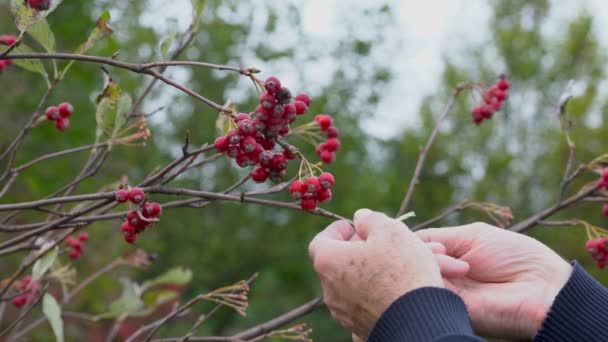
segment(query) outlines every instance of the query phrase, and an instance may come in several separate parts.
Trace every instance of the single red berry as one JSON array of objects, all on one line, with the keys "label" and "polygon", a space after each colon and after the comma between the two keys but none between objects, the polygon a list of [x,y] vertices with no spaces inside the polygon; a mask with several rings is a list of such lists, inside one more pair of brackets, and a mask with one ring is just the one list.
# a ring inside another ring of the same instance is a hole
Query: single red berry
[{"label": "single red berry", "polygon": [[137,240],[137,235],[135,234],[128,234],[124,236],[124,240],[128,243],[132,244],[136,242]]},{"label": "single red berry", "polygon": [[270,109],[272,108],[276,105],[276,101],[275,96],[269,93],[265,93],[260,96],[260,103],[264,109]]},{"label": "single red berry", "polygon": [[127,215],[127,220],[132,226],[137,227],[143,224],[141,223],[143,222],[138,213],[136,210],[130,210]]},{"label": "single red berry", "polygon": [[510,87],[510,83],[506,78],[502,78],[498,81],[497,85],[499,89],[505,91],[503,90],[508,90]]},{"label": "single red berry", "polygon": [[240,121],[238,125],[238,131],[241,136],[249,136],[255,132],[256,128],[252,120],[248,119],[243,119],[245,120]]},{"label": "single red berry", "polygon": [[238,130],[230,130],[226,135],[227,140],[228,138],[229,144],[230,145],[239,145],[241,138],[240,134],[239,134]]},{"label": "single red berry", "polygon": [[55,124],[56,128],[60,131],[64,131],[69,128],[70,124],[70,122],[68,118],[63,118],[59,117],[61,118],[56,119]]},{"label": "single red berry", "polygon": [[501,109],[503,102],[503,101],[495,99],[493,99],[488,106],[494,112],[498,111]]},{"label": "single red berry", "polygon": [[79,243],[79,240],[76,238],[72,236],[70,236],[65,240],[65,244],[71,247]]},{"label": "single red berry", "polygon": [[266,168],[270,168],[272,164],[273,156],[274,158],[274,153],[270,151],[265,151],[261,153],[259,157],[259,162],[262,167]]},{"label": "single red berry", "polygon": [[331,116],[324,114],[317,114],[314,119],[319,125],[322,131],[326,131],[328,128],[332,126],[332,120]]},{"label": "single red berry", "polygon": [[129,198],[129,192],[125,189],[120,189],[115,191],[114,195],[116,202],[121,203],[125,203]]},{"label": "single red berry", "polygon": [[297,115],[301,115],[305,114],[308,109],[308,106],[303,101],[297,100],[296,100],[294,104],[295,110],[296,108],[296,113]]},{"label": "single red berry", "polygon": [[239,114],[235,115],[234,120],[236,123],[240,123],[239,122],[247,119],[251,119],[250,115],[246,113],[237,113]]},{"label": "single red berry", "polygon": [[47,108],[45,113],[48,120],[53,121],[54,121],[60,118],[60,116],[58,108],[54,106],[51,106]]},{"label": "single red berry", "polygon": [[311,176],[306,179],[304,183],[305,187],[305,192],[311,194],[315,194],[321,190],[322,189],[318,178],[314,176]]},{"label": "single red berry", "polygon": [[329,138],[325,143],[325,148],[330,151],[336,151],[340,148],[341,144],[339,139],[337,138]]},{"label": "single red berry", "polygon": [[59,112],[60,115],[65,118],[69,117],[73,112],[73,107],[71,103],[67,102],[62,102],[57,108]]},{"label": "single red berry", "polygon": [[506,91],[498,89],[494,93],[495,97],[499,100],[502,101],[506,99],[507,95]]},{"label": "single red berry", "polygon": [[278,135],[284,136],[288,135],[291,131],[289,126],[287,125],[288,126],[281,127],[278,132],[280,134]]},{"label": "single red berry", "polygon": [[483,118],[483,108],[482,106],[478,106],[474,108],[471,113],[474,119],[477,118]]},{"label": "single red berry", "polygon": [[227,153],[228,157],[233,158],[237,158],[241,151],[240,146],[236,145],[230,145],[228,148]]},{"label": "single red berry", "polygon": [[485,105],[483,106],[482,107],[482,117],[486,119],[489,119],[493,117],[494,111],[493,107],[490,105]]},{"label": "single red berry", "polygon": [[145,194],[143,190],[139,187],[135,187],[128,190],[129,200],[133,203],[138,204],[142,202],[145,198]]},{"label": "single red berry", "polygon": [[608,203],[605,203],[603,206],[603,212],[604,216],[608,217]]},{"label": "single red berry", "polygon": [[301,199],[303,195],[305,192],[305,185],[302,181],[298,180],[296,180],[291,183],[289,191],[293,199],[297,200]]},{"label": "single red berry", "polygon": [[322,189],[328,189],[332,188],[335,182],[334,176],[331,173],[327,172],[323,172],[319,177],[318,179]]},{"label": "single red berry", "polygon": [[145,203],[143,208],[142,211],[143,216],[147,218],[155,218],[162,214],[162,208],[160,204],[156,202],[148,202],[146,203]]},{"label": "single red berry", "polygon": [[260,154],[264,152],[264,148],[263,147],[260,143],[256,143],[254,150],[249,153],[249,156],[252,161],[255,161],[256,164],[259,163]]},{"label": "single red berry", "polygon": [[272,76],[272,77],[267,78],[264,85],[266,90],[270,93],[274,94],[275,93],[281,89],[281,84],[280,80],[276,77]]},{"label": "single red berry", "polygon": [[78,250],[74,249],[72,249],[69,254],[70,259],[75,260],[79,258],[82,254],[82,252]]},{"label": "single red berry", "polygon": [[222,136],[215,139],[214,146],[219,152],[225,152],[227,151],[229,146],[229,142],[227,138],[223,136]]},{"label": "single red berry", "polygon": [[128,235],[134,235],[137,229],[134,225],[132,225],[128,220],[124,222],[121,227],[121,231],[125,236]]},{"label": "single red berry", "polygon": [[608,168],[604,168],[602,172],[602,179],[607,182],[608,182]]},{"label": "single red berry", "polygon": [[236,162],[238,166],[243,168],[249,165],[250,159],[247,154],[248,153],[239,153],[239,154],[235,159]]},{"label": "single red berry", "polygon": [[80,240],[76,239],[75,238],[75,242],[71,245],[72,250],[76,250],[77,251],[82,252],[83,246],[82,242]]},{"label": "single red berry", "polygon": [[304,103],[307,107],[310,107],[311,101],[310,97],[306,94],[302,93],[296,96],[296,101],[300,101]]},{"label": "single red berry", "polygon": [[287,160],[283,154],[275,154],[272,159],[270,164],[271,169],[276,170],[284,170],[286,169],[288,165],[288,161]]},{"label": "single red berry", "polygon": [[285,108],[284,105],[280,104],[279,104],[275,106],[272,113],[272,117],[276,119],[281,119],[283,116],[285,112]]},{"label": "single red berry", "polygon": [[294,115],[294,118],[297,113],[297,111],[295,106],[293,103],[289,103],[285,105],[284,106],[284,115],[286,119],[292,115]]},{"label": "single red berry", "polygon": [[334,126],[332,126],[328,128],[326,132],[328,138],[338,138],[339,136],[339,129]]},{"label": "single red berry", "polygon": [[45,11],[49,9],[50,9],[51,4],[51,0],[28,0],[28,6],[39,11]]},{"label": "single red berry", "polygon": [[484,118],[482,117],[473,117],[473,122],[477,125],[481,124],[484,120]]},{"label": "single red berry", "polygon": [[258,144],[254,137],[252,136],[247,136],[247,137],[241,140],[240,146],[242,151],[246,154],[250,153],[255,150],[255,149]]},{"label": "single red berry", "polygon": [[316,198],[318,202],[322,203],[328,201],[332,198],[332,193],[330,189],[327,189],[323,190],[318,193]]},{"label": "single red berry", "polygon": [[316,209],[317,207],[317,201],[315,198],[311,197],[303,197],[301,201],[301,207],[303,210],[312,211]]},{"label": "single red berry", "polygon": [[264,168],[260,166],[259,166],[255,168],[254,168],[251,173],[252,180],[256,182],[257,183],[261,183],[265,182],[268,178],[269,176],[269,172]]},{"label": "single red berry", "polygon": [[20,308],[24,306],[27,302],[28,301],[28,297],[27,294],[22,294],[24,295],[20,295],[14,298],[13,298],[12,302],[15,307]]},{"label": "single red berry", "polygon": [[332,163],[335,159],[336,155],[335,152],[329,151],[330,150],[325,150],[321,152],[319,156],[324,163],[328,164]]},{"label": "single red berry", "polygon": [[296,158],[296,154],[291,152],[290,150],[286,149],[284,150],[283,151],[283,156],[288,160],[292,160]]},{"label": "single red berry", "polygon": [[88,233],[83,231],[82,233],[81,231],[78,237],[78,239],[82,242],[84,242],[88,241],[89,237]]},{"label": "single red berry", "polygon": [[274,182],[280,182],[284,179],[286,175],[286,171],[284,170],[270,170],[269,173],[269,179]]},{"label": "single red berry", "polygon": [[17,38],[16,36],[12,35],[0,35],[0,44],[9,46],[14,44],[16,42]]},{"label": "single red berry", "polygon": [[595,254],[599,251],[599,240],[595,239],[590,239],[592,240],[588,240],[585,245],[585,250],[590,254],[593,256]]},{"label": "single red berry", "polygon": [[281,104],[286,104],[291,102],[292,96],[291,92],[288,88],[284,87],[282,87],[275,95],[276,100]]}]

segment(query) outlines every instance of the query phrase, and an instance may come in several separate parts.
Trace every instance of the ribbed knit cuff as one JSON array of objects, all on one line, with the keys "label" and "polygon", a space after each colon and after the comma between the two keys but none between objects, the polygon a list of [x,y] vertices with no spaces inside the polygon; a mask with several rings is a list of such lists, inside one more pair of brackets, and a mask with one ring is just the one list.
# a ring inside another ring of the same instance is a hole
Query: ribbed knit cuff
[{"label": "ribbed knit cuff", "polygon": [[608,324],[608,290],[587,273],[578,263],[574,260],[572,275],[557,296],[534,341],[550,341],[554,342],[569,341],[583,341],[587,342],[598,341],[604,341],[608,339],[605,328]]},{"label": "ribbed knit cuff", "polygon": [[369,342],[425,341],[432,341],[447,335],[465,335],[474,336],[465,304],[459,296],[446,289],[431,287],[423,287],[407,293],[391,304],[376,323],[368,339]]}]

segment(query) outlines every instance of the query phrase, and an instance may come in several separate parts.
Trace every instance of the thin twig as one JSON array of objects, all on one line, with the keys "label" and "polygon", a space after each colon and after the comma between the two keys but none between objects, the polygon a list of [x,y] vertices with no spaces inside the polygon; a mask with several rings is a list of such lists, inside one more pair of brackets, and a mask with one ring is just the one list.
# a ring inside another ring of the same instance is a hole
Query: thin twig
[{"label": "thin twig", "polygon": [[4,336],[5,334],[9,332],[28,315],[39,302],[41,298],[42,298],[48,287],[47,283],[42,289],[36,298],[29,307],[28,307],[24,313],[23,313],[15,320],[4,330],[0,332],[0,336]]}]

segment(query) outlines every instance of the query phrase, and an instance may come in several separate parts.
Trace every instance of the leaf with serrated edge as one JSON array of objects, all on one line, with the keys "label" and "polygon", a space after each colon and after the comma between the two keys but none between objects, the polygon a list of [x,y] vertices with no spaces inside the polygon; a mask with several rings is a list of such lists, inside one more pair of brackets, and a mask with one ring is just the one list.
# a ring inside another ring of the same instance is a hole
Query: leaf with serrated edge
[{"label": "leaf with serrated edge", "polygon": [[37,260],[33,267],[32,272],[32,277],[35,281],[41,279],[44,275],[50,268],[56,260],[58,256],[58,249],[59,248],[55,247],[48,252],[41,258]]},{"label": "leaf with serrated edge", "polygon": [[29,28],[30,29],[26,32],[30,35],[35,39],[43,46],[46,51],[50,53],[55,52],[55,47],[56,43],[55,41],[55,37],[46,19],[43,19]]},{"label": "leaf with serrated edge", "polygon": [[51,294],[45,293],[43,300],[42,307],[42,311],[49,321],[52,329],[55,335],[57,342],[64,342],[63,327],[63,322],[61,316],[61,308],[56,300]]}]

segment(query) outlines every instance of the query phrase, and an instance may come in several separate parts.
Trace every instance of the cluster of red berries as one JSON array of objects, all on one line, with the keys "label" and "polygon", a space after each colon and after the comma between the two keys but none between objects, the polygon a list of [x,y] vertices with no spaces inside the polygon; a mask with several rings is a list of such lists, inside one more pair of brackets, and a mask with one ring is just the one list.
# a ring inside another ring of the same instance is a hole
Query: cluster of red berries
[{"label": "cluster of red berries", "polygon": [[[601,176],[598,182],[598,189],[600,190],[604,189],[608,191],[608,167],[607,167],[602,170]],[[604,203],[603,208],[603,212],[604,216],[608,217],[608,203]]]},{"label": "cluster of red berries", "polygon": [[231,130],[224,136],[218,137],[213,144],[218,151],[227,153],[228,157],[233,158],[240,167],[244,167],[258,165],[252,171],[252,179],[260,184],[270,178],[273,181],[278,182],[284,179],[289,160],[295,159],[295,155],[287,149],[280,152],[273,152],[276,146],[276,141],[279,137],[288,135],[291,131],[290,126],[298,117],[306,113],[311,102],[310,97],[305,94],[300,94],[293,98],[290,90],[282,86],[280,80],[275,77],[269,77],[264,84],[266,92],[260,95],[260,103],[252,114],[240,113],[233,117],[237,128]]},{"label": "cluster of red berries", "polygon": [[[13,45],[16,41],[17,37],[13,35],[0,35],[0,45],[4,45],[9,46]],[[13,61],[9,59],[5,59],[7,60],[0,60],[0,74],[6,68],[13,64]]]},{"label": "cluster of red berries", "polygon": [[608,237],[601,238],[588,240],[585,246],[586,250],[595,261],[597,267],[603,269],[608,262],[608,251],[607,247],[608,241]]},{"label": "cluster of red berries", "polygon": [[76,237],[72,236],[68,237],[65,241],[66,245],[71,248],[69,256],[73,261],[81,257],[83,252],[83,244],[87,241],[89,237],[87,232],[82,232]]},{"label": "cluster of red berries", "polygon": [[483,103],[472,110],[472,114],[473,122],[478,125],[482,123],[484,120],[492,118],[495,112],[501,109],[503,103],[507,97],[510,84],[507,78],[503,74],[496,83],[483,93]]},{"label": "cluster of red berries", "polygon": [[338,140],[339,133],[338,129],[333,125],[333,120],[331,116],[324,114],[317,114],[314,119],[318,124],[322,132],[325,132],[328,139],[322,143],[317,146],[316,151],[318,155],[324,163],[328,164],[333,162],[335,159],[337,150],[340,148],[341,144],[339,138]]},{"label": "cluster of red berries", "polygon": [[13,298],[12,302],[15,307],[20,308],[24,306],[25,304],[33,302],[34,299],[41,288],[40,283],[37,281],[33,280],[31,275],[27,275],[16,285],[16,289],[20,292],[25,292]]},{"label": "cluster of red berries", "polygon": [[51,0],[26,0],[29,7],[39,11],[45,11],[49,9],[50,9],[51,4]]},{"label": "cluster of red berries", "polygon": [[67,102],[63,102],[57,106],[51,106],[47,108],[45,113],[48,120],[55,122],[55,126],[59,131],[63,131],[70,127],[70,121],[68,118],[73,112],[73,107],[71,103]]},{"label": "cluster of red berries", "polygon": [[155,202],[147,202],[146,199],[145,193],[141,188],[135,187],[136,188],[124,189],[120,189],[115,192],[115,200],[119,203],[124,203],[129,201],[138,206],[138,208],[128,212],[125,222],[122,224],[121,228],[124,238],[127,243],[135,243],[137,240],[137,235],[143,232],[151,224],[158,221],[158,216],[162,215],[162,208],[160,204]]},{"label": "cluster of red berries", "polygon": [[319,177],[311,176],[303,180],[295,180],[291,185],[289,190],[293,199],[300,201],[300,205],[302,209],[310,211],[315,210],[317,207],[318,202],[322,203],[332,199],[332,194],[331,189],[335,182],[334,176],[328,172],[322,172]]}]

